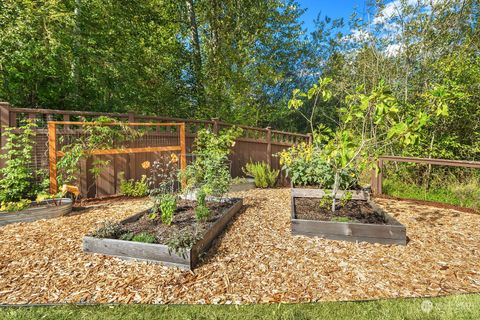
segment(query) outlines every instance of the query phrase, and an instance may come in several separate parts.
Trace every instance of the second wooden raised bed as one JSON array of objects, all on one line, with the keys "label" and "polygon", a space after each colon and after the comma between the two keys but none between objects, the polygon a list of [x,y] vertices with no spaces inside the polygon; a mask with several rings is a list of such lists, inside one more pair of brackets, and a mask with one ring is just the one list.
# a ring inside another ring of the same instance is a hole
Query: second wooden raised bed
[{"label": "second wooden raised bed", "polygon": [[[298,219],[296,212],[296,200],[299,198],[318,198],[319,200],[330,192],[319,189],[314,189],[292,188],[291,228],[294,235],[317,236],[333,240],[339,240],[357,242],[365,241],[370,243],[391,244],[406,245],[406,227],[403,225],[373,202],[369,197],[369,193],[363,190],[351,190],[352,194],[352,199],[357,200],[365,201],[379,214],[384,216],[385,223],[381,224],[349,222],[325,221]],[[338,195],[340,198],[343,192]]]}]

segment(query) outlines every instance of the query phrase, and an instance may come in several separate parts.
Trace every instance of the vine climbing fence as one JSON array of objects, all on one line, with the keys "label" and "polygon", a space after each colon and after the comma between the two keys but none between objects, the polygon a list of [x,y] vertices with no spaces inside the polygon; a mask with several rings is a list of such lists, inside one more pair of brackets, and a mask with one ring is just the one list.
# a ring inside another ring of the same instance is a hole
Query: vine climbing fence
[{"label": "vine climbing fence", "polygon": [[[191,154],[196,133],[201,129],[207,128],[215,132],[233,126],[218,119],[206,120],[196,120],[165,117],[138,115],[134,113],[109,113],[44,109],[22,108],[13,107],[5,102],[0,102],[0,127],[2,131],[6,127],[18,127],[30,120],[34,121],[37,125],[32,170],[49,170],[48,133],[48,122],[57,121],[65,122],[57,132],[57,136],[63,134],[72,136],[73,122],[81,121],[86,122],[91,121],[100,116],[107,116],[128,123],[185,123],[185,155],[187,163],[192,159]],[[243,128],[243,135],[238,138],[230,158],[231,162],[230,169],[233,177],[243,176],[242,167],[250,161],[264,161],[276,169],[280,168],[279,161],[275,154],[292,145],[312,139],[309,135],[280,131],[269,128],[261,128],[246,126],[237,126]],[[94,178],[88,169],[93,161],[92,157],[80,162],[80,184],[82,195],[87,197],[115,195],[119,193],[119,174],[123,171],[125,179],[140,179],[145,172],[141,165],[144,161],[154,161],[160,152],[134,152],[136,153],[101,155],[111,162],[94,183]],[[153,146],[157,147],[168,146],[174,133],[160,129],[153,135],[157,141]],[[1,145],[6,143],[2,136]],[[286,181],[282,175],[280,181]],[[86,187],[93,184],[95,188]]]}]

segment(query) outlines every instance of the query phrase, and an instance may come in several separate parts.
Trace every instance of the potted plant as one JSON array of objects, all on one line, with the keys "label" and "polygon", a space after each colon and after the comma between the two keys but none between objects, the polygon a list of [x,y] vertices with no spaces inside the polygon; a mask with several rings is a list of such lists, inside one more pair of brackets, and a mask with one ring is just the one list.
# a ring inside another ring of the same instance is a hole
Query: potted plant
[{"label": "potted plant", "polygon": [[[386,152],[387,148],[393,144],[406,146],[417,142],[419,130],[426,124],[431,116],[428,109],[421,110],[409,117],[401,119],[396,116],[399,109],[399,103],[389,92],[382,82],[369,94],[365,94],[363,88],[359,88],[356,93],[346,97],[345,106],[339,109],[339,119],[334,130],[313,123],[315,110],[323,103],[327,103],[333,97],[329,87],[332,80],[328,78],[323,78],[305,93],[297,89],[293,93],[293,97],[289,102],[289,107],[300,112],[308,121],[312,130],[313,140],[310,144],[300,144],[280,153],[280,161],[292,182],[292,230],[293,234],[320,235],[331,239],[406,244],[405,227],[374,203],[371,199],[367,188],[360,188],[360,173],[376,170],[376,158]],[[311,116],[306,116],[301,109],[306,101],[312,103]],[[296,188],[300,186],[311,188]]]}]

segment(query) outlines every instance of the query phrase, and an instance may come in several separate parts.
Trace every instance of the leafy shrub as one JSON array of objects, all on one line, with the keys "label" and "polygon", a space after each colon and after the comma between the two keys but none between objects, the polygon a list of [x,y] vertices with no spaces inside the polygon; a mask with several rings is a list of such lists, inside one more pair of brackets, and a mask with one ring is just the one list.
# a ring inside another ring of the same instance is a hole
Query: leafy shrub
[{"label": "leafy shrub", "polygon": [[15,204],[7,204],[19,201],[24,201],[17,206],[22,207],[22,203],[25,204],[25,199],[33,199],[37,191],[35,187],[34,178],[34,174],[30,166],[32,161],[32,157],[36,126],[33,122],[29,122],[18,129],[18,133],[13,132],[18,128],[5,128],[3,134],[6,140],[6,143],[3,148],[4,154],[0,155],[0,159],[4,159],[5,163],[4,167],[0,169],[0,202],[7,207],[13,208]]},{"label": "leafy shrub", "polygon": [[126,180],[122,178],[121,177],[120,186],[120,192],[122,195],[136,197],[143,197],[148,195],[148,186],[146,178],[145,174],[144,176],[143,174],[141,179],[137,181],[132,180],[134,179]]},{"label": "leafy shrub", "polygon": [[155,235],[153,235],[147,232],[141,232],[141,233],[134,235],[131,239],[131,241],[137,242],[150,243],[154,243],[156,242],[156,238]]},{"label": "leafy shrub", "polygon": [[31,203],[31,200],[27,199],[21,199],[21,200],[14,202],[2,202],[0,206],[0,211],[4,211],[8,212],[15,211],[20,211],[29,207]]},{"label": "leafy shrub", "polygon": [[109,238],[116,239],[123,235],[123,234],[127,232],[123,225],[119,223],[107,222],[105,222],[102,226],[95,231],[91,233],[91,236],[99,238]]},{"label": "leafy shrub", "polygon": [[274,187],[276,183],[277,178],[279,174],[279,170],[271,169],[269,165],[263,162],[258,162],[254,163],[252,162],[246,164],[246,166],[242,169],[245,174],[249,175],[254,177],[255,185],[256,187],[261,188]]},{"label": "leafy shrub", "polygon": [[172,251],[181,256],[184,257],[189,249],[200,239],[200,235],[198,233],[194,233],[186,231],[182,231],[173,234],[166,242],[170,254]]},{"label": "leafy shrub", "polygon": [[[320,157],[314,155],[320,153],[319,147],[314,144],[301,143],[288,149],[284,150],[279,153],[282,169],[286,171],[287,175],[294,186],[317,186],[324,189],[329,189],[333,187],[335,177],[333,167]],[[359,173],[354,169],[350,168],[341,172],[339,184],[341,189],[358,188],[359,180]]]},{"label": "leafy shrub", "polygon": [[242,133],[242,129],[233,127],[227,130],[223,130],[220,134],[215,134],[207,129],[200,130],[197,134],[194,145],[195,148],[193,152],[195,159],[179,176],[187,181],[187,189],[203,188],[206,193],[217,196],[222,196],[229,190],[231,178],[229,167],[228,156],[235,143],[235,139]]}]

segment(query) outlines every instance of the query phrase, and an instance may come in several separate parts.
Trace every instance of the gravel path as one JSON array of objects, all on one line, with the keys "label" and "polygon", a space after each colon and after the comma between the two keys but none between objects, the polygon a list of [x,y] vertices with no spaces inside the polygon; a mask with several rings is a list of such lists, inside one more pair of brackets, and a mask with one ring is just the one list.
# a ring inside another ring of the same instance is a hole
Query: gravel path
[{"label": "gravel path", "polygon": [[290,235],[290,201],[288,188],[271,190],[253,190],[235,195],[244,197],[245,207],[207,256],[205,262],[192,272],[141,262],[124,261],[116,258],[82,253],[82,236],[95,228],[101,221],[122,219],[148,207],[149,203],[144,199],[117,202],[85,211],[80,215],[0,227],[0,303],[12,304],[29,303],[72,303],[85,302],[108,303],[236,303],[301,302],[324,300],[348,300],[411,296],[429,296],[480,291],[480,215],[435,208],[390,200],[379,200],[380,204],[406,226],[410,241],[406,247],[342,242]]}]

